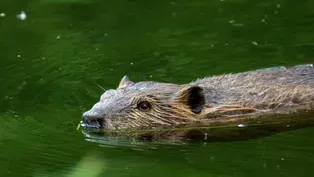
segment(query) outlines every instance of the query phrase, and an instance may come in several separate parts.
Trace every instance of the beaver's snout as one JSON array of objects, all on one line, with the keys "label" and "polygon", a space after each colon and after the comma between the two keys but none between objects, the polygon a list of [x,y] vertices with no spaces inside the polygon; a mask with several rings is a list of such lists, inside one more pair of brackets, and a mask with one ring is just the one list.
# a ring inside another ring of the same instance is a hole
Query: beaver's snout
[{"label": "beaver's snout", "polygon": [[97,117],[89,116],[89,115],[84,113],[82,119],[82,120],[84,127],[89,128],[104,128],[105,126],[105,122],[107,122],[103,119],[105,118]]},{"label": "beaver's snout", "polygon": [[90,110],[83,113],[82,118],[82,126],[88,128],[102,128],[106,127],[106,122],[105,118],[106,116],[104,108],[100,102],[98,103],[96,103]]}]

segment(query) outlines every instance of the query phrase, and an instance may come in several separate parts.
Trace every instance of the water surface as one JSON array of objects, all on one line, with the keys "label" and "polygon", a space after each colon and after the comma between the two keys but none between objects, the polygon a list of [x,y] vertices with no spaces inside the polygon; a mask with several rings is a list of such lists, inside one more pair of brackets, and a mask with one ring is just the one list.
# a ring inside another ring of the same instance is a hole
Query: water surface
[{"label": "water surface", "polygon": [[[157,1],[139,0],[133,1],[121,0],[111,1],[89,0],[60,0],[26,1],[12,0],[0,2],[0,97],[0,148],[0,176],[29,176],[33,177],[54,176],[216,176],[222,177],[233,176],[240,177],[249,176],[312,176],[314,153],[312,137],[314,129],[310,128],[282,133],[261,139],[237,142],[197,143],[182,145],[152,145],[130,144],[126,146],[89,141],[76,127],[83,111],[89,109],[99,98],[102,91],[99,85],[105,89],[117,87],[119,80],[126,74],[134,81],[149,80],[178,83],[186,83],[201,77],[218,74],[238,72],[282,65],[289,66],[313,62],[314,50],[314,2],[303,0],[296,1],[270,0],[261,1],[233,0]],[[23,17],[19,15],[22,11],[27,15]]]}]

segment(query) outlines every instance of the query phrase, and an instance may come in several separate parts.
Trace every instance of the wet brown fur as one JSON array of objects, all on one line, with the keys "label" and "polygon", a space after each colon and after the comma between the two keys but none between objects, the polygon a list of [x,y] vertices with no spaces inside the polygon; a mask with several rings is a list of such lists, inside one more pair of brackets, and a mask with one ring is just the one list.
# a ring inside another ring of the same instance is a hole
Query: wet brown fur
[{"label": "wet brown fur", "polygon": [[[152,81],[135,83],[125,78],[121,80],[119,86],[112,94],[105,92],[98,103],[100,108],[95,109],[95,106],[84,114],[85,119],[92,119],[96,118],[105,120],[101,128],[110,129],[153,128],[155,127],[172,126],[205,120],[221,118],[222,122],[225,117],[244,115],[251,116],[265,112],[277,111],[284,113],[292,110],[296,110],[305,105],[313,105],[314,101],[314,66],[308,66],[306,67],[293,67],[288,69],[251,71],[237,74],[227,74],[205,78],[186,84],[180,85],[168,83],[150,82]],[[151,105],[151,109],[147,111],[138,110],[137,105],[141,100],[148,101]]]}]

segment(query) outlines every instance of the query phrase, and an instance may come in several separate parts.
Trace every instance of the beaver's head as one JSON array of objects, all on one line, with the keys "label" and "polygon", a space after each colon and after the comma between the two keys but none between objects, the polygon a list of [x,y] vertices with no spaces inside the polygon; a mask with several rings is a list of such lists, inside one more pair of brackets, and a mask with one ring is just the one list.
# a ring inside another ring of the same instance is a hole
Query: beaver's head
[{"label": "beaver's head", "polygon": [[118,129],[124,129],[150,127],[148,128],[156,127],[174,125],[196,119],[201,114],[205,101],[202,87],[191,85],[179,85],[166,83],[152,82],[141,82],[135,83],[129,80],[127,76],[124,76],[116,90],[108,90],[101,95],[99,102],[94,105],[91,109],[83,114],[83,123],[88,127],[111,129],[113,130]]}]

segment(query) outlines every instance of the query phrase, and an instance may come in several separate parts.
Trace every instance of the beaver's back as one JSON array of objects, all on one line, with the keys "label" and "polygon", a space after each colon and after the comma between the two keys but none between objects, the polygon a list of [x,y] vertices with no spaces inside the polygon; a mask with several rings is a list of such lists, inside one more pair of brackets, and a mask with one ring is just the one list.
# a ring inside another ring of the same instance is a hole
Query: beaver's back
[{"label": "beaver's back", "polygon": [[235,74],[229,74],[205,78],[192,83],[204,87],[204,91],[206,98],[206,102],[213,105],[228,104],[238,104],[263,109],[286,106],[298,104],[306,104],[314,102],[314,69],[313,65],[302,66],[298,66],[286,69],[287,68],[281,68],[266,69]]}]

